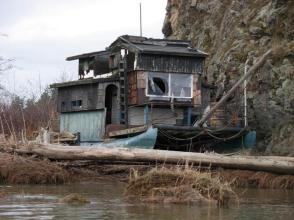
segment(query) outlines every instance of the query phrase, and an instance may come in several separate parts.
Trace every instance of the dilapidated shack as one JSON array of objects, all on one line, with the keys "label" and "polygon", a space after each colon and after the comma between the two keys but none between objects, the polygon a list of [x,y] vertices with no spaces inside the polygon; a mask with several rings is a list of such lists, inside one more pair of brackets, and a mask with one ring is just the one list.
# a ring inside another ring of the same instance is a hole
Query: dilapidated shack
[{"label": "dilapidated shack", "polygon": [[189,41],[158,39],[125,35],[119,37],[104,51],[88,53],[70,57],[66,60],[79,60],[78,80],[50,85],[58,90],[58,101],[57,108],[60,115],[60,130],[80,133],[81,141],[100,141],[111,132],[127,128],[133,128],[158,124],[174,125],[181,126],[190,125],[197,115],[203,111],[208,96],[203,93],[201,82],[204,66],[205,58],[207,54],[192,47]]}]

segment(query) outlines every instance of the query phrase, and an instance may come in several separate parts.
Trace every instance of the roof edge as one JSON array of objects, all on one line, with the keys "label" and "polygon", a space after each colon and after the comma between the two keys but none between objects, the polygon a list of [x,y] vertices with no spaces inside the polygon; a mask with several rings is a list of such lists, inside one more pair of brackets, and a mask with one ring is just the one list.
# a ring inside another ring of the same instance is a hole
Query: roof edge
[{"label": "roof edge", "polygon": [[84,58],[88,58],[93,57],[97,55],[105,55],[109,54],[109,52],[105,50],[101,51],[98,51],[86,53],[81,54],[72,56],[66,58],[66,61],[70,61],[79,59]]}]

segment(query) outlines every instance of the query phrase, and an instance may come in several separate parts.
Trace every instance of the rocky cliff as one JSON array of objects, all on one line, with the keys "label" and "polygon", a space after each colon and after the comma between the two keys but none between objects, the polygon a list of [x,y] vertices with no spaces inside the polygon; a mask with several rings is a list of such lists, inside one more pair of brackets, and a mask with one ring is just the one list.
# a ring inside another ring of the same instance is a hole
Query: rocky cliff
[{"label": "rocky cliff", "polygon": [[249,125],[257,130],[258,138],[258,149],[267,153],[282,155],[294,155],[294,40],[294,0],[284,0],[169,0],[167,4],[167,11],[162,33],[168,38],[191,40],[194,46],[210,54],[209,58],[206,63],[208,80],[213,83],[219,82],[227,76],[232,84],[244,73],[245,61],[249,59],[249,65],[268,49],[273,48],[273,54],[250,80],[248,86],[248,99],[250,119]]}]

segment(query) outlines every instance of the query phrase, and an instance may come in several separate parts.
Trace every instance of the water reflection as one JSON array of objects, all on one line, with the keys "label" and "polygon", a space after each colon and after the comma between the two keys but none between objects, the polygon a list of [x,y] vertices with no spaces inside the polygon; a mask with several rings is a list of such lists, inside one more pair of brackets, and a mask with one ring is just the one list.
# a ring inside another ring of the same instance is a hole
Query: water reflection
[{"label": "water reflection", "polygon": [[[218,219],[242,219],[246,220],[259,219],[294,219],[294,191],[270,190],[247,190],[243,195],[239,206],[232,206],[229,208],[217,208],[213,206],[196,206],[168,204],[154,204],[134,203],[125,201],[122,196],[124,184],[113,180],[102,180],[95,183],[86,183],[52,186],[25,185],[6,187],[2,187],[1,190],[6,192],[9,196],[0,199],[0,219],[103,219],[160,219],[164,220],[183,219],[207,219],[211,220]],[[79,206],[75,206],[57,202],[59,199],[71,193],[78,193],[83,195],[92,202],[91,203]]]}]

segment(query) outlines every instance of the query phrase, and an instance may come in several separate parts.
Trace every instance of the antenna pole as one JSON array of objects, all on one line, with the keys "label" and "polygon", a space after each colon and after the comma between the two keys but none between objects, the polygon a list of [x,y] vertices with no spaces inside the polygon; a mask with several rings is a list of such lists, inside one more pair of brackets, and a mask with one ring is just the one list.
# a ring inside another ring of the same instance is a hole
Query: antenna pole
[{"label": "antenna pole", "polygon": [[140,35],[142,38],[142,15],[141,2],[140,5]]}]

